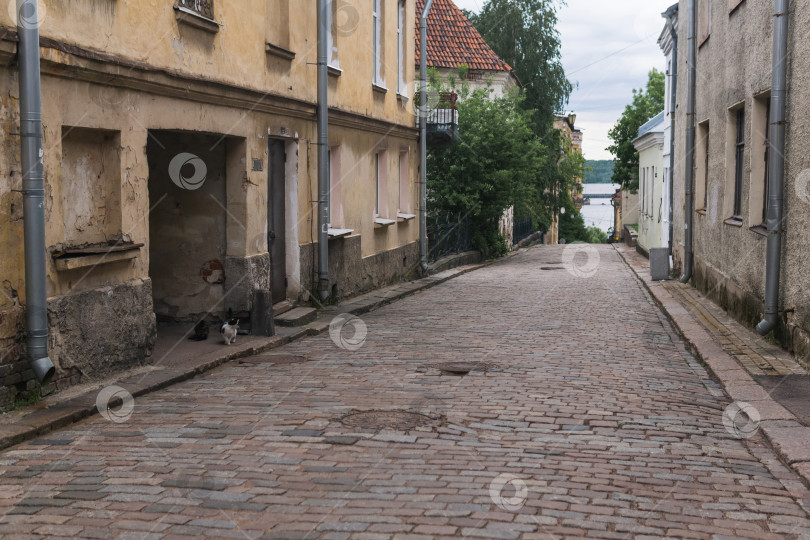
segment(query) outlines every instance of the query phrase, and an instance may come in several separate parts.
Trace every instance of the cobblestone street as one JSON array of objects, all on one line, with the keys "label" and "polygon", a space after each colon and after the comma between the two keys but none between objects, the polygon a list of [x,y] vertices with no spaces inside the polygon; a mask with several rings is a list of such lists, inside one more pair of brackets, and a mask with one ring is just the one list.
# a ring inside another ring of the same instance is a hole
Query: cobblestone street
[{"label": "cobblestone street", "polygon": [[[1,537],[170,538],[190,537],[363,539],[469,537],[510,539],[687,537],[810,538],[809,493],[797,475],[781,463],[760,433],[746,438],[722,421],[730,400],[689,352],[629,268],[610,245],[538,247],[377,310],[347,324],[343,332],[306,339],[262,355],[232,363],[194,379],[134,400],[134,409],[97,417],[0,453],[0,533]],[[439,370],[442,362],[481,362],[464,376]],[[353,413],[373,410],[389,411],[370,418]],[[398,429],[367,427],[372,420]]]}]

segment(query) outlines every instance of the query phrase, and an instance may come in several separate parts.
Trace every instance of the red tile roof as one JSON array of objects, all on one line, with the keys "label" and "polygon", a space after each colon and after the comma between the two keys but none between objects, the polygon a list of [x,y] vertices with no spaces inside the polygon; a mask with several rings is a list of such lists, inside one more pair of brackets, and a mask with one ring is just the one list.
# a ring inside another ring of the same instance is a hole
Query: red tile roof
[{"label": "red tile roof", "polygon": [[[465,63],[473,70],[505,71],[512,72],[512,68],[492,50],[479,33],[452,0],[434,0],[428,19],[427,34],[427,45],[428,67],[455,68]],[[416,42],[416,61],[418,66],[420,61],[420,45],[419,22],[424,5],[424,0],[416,0],[416,17],[417,21]]]}]

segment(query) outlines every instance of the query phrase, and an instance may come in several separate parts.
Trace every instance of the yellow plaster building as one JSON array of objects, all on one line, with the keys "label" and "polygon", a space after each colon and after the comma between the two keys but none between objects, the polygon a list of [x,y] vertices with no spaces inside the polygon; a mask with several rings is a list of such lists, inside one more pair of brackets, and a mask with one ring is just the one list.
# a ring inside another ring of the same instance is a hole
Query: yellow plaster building
[{"label": "yellow plaster building", "polygon": [[[46,219],[48,301],[51,356],[57,366],[57,387],[146,362],[160,332],[156,320],[191,328],[203,317],[218,321],[230,307],[235,313],[249,313],[254,291],[272,289],[273,300],[308,301],[317,284],[317,42],[316,3],[293,0],[141,0],[137,2],[40,0],[40,17]],[[343,298],[396,281],[418,263],[418,149],[418,135],[413,108],[415,2],[411,0],[346,0],[330,3],[329,50],[329,131],[331,196],[330,288]],[[0,9],[0,293],[0,364],[21,375],[0,384],[0,409],[31,384],[20,342],[25,301],[24,290],[16,21],[6,9]]]}]

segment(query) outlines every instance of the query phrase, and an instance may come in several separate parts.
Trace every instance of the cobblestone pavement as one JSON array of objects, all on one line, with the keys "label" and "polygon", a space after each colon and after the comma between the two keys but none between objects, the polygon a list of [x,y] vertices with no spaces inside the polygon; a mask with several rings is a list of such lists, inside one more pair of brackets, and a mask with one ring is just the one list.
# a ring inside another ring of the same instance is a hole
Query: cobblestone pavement
[{"label": "cobblestone pavement", "polygon": [[[165,538],[207,535],[232,538],[428,538],[457,537],[546,539],[570,537],[810,538],[810,521],[805,511],[810,495],[792,471],[783,466],[757,433],[745,439],[735,424],[724,425],[723,413],[730,402],[685,348],[612,247],[539,247],[378,310],[346,325],[343,332],[311,338],[143,397],[121,409],[0,453],[0,536]],[[490,369],[462,376],[443,374],[435,364],[460,361],[486,362]],[[393,421],[400,430],[360,428],[354,411],[385,410],[376,420]]]}]

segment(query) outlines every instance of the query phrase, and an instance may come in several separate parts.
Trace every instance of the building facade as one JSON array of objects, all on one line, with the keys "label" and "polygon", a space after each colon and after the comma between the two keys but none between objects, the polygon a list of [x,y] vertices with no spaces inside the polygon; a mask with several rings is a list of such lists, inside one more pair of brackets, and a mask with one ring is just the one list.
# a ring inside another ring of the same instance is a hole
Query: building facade
[{"label": "building facade", "polygon": [[[679,75],[677,87],[678,105],[676,115],[674,215],[675,265],[683,270],[686,223],[692,222],[694,263],[692,283],[736,318],[752,327],[762,319],[765,294],[767,232],[765,226],[768,183],[769,135],[774,129],[769,120],[773,61],[772,54],[775,20],[787,17],[787,75],[785,167],[783,237],[781,260],[779,322],[775,336],[805,361],[810,349],[810,284],[805,265],[810,248],[810,200],[808,188],[810,157],[808,150],[810,87],[803,83],[810,70],[809,45],[800,32],[810,21],[810,6],[803,2],[789,2],[789,10],[774,17],[774,3],[749,0],[697,0],[696,123],[694,211],[690,217],[685,215],[686,158],[691,149],[686,147],[687,103],[688,90],[687,77]],[[686,24],[680,25],[678,44],[678,74],[687,73],[687,48]],[[690,1],[680,0],[679,9],[681,21],[688,17]]]},{"label": "building facade", "polygon": [[[317,284],[317,184],[316,3],[287,0],[163,0],[150,3],[43,1],[40,14],[48,297],[51,356],[57,367],[56,388],[146,363],[159,333],[157,321],[192,327],[201,319],[221,320],[228,308],[243,316],[250,312],[254,292],[271,289],[274,300],[308,301]],[[369,4],[329,3],[329,131],[331,195],[329,279],[332,293],[346,297],[393,282],[418,263],[418,135],[408,87],[415,77],[414,51],[415,3],[401,0],[375,0]],[[24,359],[24,293],[18,88],[16,21],[6,9],[0,11],[0,278],[3,288],[0,297],[0,407],[6,408],[34,385]]]},{"label": "building facade", "polygon": [[650,248],[666,247],[668,236],[665,232],[664,218],[669,215],[668,208],[665,204],[665,194],[667,187],[663,156],[664,148],[664,112],[662,112],[639,128],[638,137],[632,142],[639,154],[638,227],[638,247],[645,253],[649,253]]},{"label": "building facade", "polygon": [[[582,148],[583,134],[581,130],[576,127],[576,114],[572,114],[555,116],[553,125],[556,130],[560,131],[563,141],[563,148],[560,149],[562,153],[567,151],[568,155],[578,154],[582,155]],[[548,245],[555,245],[559,243],[559,214],[553,214],[550,228],[544,238],[544,242]],[[583,195],[582,178],[576,178],[574,187],[572,189],[571,196],[578,211],[584,203]]]}]

